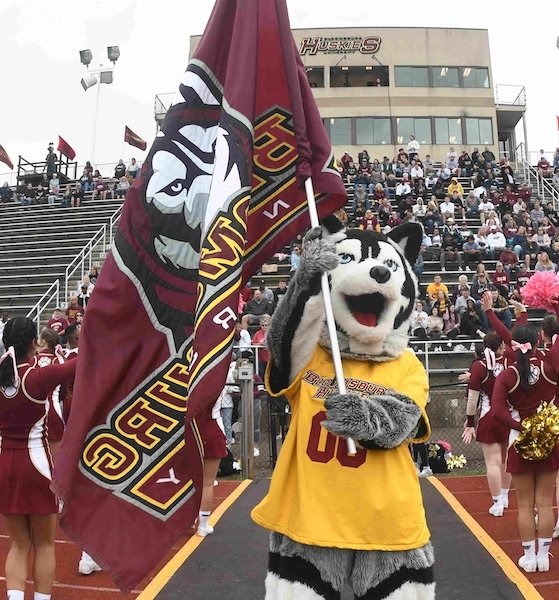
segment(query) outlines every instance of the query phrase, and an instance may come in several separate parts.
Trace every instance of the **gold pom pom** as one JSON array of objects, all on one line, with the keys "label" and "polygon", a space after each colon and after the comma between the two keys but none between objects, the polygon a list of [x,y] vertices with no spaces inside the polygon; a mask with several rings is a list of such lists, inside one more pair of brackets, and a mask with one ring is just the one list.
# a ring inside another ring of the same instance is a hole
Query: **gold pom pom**
[{"label": "gold pom pom", "polygon": [[522,429],[514,444],[515,449],[519,453],[521,457],[527,460],[542,460],[548,458],[551,454],[559,441],[559,407],[552,403],[543,402],[538,408],[535,414],[525,419],[521,423]]},{"label": "gold pom pom", "polygon": [[449,470],[453,470],[458,468],[462,468],[467,464],[467,460],[463,454],[458,456],[452,455],[446,455],[446,463]]}]

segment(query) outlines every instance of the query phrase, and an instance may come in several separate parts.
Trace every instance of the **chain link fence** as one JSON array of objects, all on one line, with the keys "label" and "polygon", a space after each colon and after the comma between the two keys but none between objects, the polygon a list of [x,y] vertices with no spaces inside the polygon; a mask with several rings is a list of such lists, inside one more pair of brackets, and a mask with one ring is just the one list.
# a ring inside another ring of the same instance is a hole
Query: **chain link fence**
[{"label": "chain link fence", "polygon": [[[428,341],[411,343],[418,357],[425,366],[429,376],[430,396],[427,411],[432,429],[431,442],[443,440],[449,443],[454,455],[464,455],[468,463],[462,472],[478,472],[483,470],[483,455],[478,443],[465,444],[461,438],[465,420],[466,397],[467,385],[458,380],[458,375],[467,371],[474,357],[474,352],[480,340],[458,339],[451,341]],[[259,479],[270,477],[289,426],[290,416],[288,403],[282,398],[272,398],[266,395],[255,402],[260,405],[261,410],[255,410],[254,477]],[[231,447],[233,455],[241,466],[242,462],[241,449],[242,411],[239,411],[237,419],[233,426],[235,434],[235,442]]]}]

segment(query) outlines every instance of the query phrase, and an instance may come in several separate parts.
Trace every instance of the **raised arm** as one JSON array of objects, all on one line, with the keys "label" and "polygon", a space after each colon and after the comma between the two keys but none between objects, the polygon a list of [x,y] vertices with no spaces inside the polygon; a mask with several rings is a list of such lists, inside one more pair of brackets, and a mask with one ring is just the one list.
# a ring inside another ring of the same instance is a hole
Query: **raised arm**
[{"label": "raised arm", "polygon": [[506,382],[506,377],[510,374],[506,371],[499,376],[497,378],[494,385],[491,403],[491,412],[496,420],[507,427],[520,431],[522,428],[520,422],[511,417],[510,407],[508,403],[508,393],[509,391]]},{"label": "raised arm", "polygon": [[21,383],[25,388],[26,392],[33,398],[40,400],[45,399],[49,393],[59,385],[67,382],[74,378],[77,364],[77,360],[69,360],[62,364],[53,364],[43,368],[36,368],[30,371]]}]

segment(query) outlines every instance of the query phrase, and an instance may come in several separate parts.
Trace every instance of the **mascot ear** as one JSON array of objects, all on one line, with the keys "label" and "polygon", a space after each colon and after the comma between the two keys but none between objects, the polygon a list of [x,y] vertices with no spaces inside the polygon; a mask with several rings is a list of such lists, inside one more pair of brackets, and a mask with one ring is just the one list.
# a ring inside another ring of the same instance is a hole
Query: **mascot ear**
[{"label": "mascot ear", "polygon": [[391,230],[387,235],[387,237],[397,244],[403,252],[405,257],[409,263],[413,266],[418,258],[421,246],[423,235],[422,226],[418,223],[406,223]]},{"label": "mascot ear", "polygon": [[341,221],[334,215],[329,215],[320,221],[321,225],[325,231],[329,236],[333,236],[335,242],[345,239],[345,228]]}]

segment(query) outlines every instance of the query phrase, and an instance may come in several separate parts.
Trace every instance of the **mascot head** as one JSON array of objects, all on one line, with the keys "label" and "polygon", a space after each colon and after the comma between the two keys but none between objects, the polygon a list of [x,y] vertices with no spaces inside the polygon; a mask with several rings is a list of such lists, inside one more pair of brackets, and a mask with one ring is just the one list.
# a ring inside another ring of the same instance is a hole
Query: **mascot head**
[{"label": "mascot head", "polygon": [[[329,274],[333,309],[342,355],[369,360],[390,360],[400,355],[408,345],[409,319],[418,293],[417,280],[412,268],[419,254],[422,238],[421,224],[408,223],[395,228],[386,235],[372,231],[344,230],[340,222],[332,216],[323,222],[324,229],[335,241],[340,264]],[[322,345],[329,347],[328,335],[325,329],[320,339]]]}]

